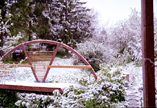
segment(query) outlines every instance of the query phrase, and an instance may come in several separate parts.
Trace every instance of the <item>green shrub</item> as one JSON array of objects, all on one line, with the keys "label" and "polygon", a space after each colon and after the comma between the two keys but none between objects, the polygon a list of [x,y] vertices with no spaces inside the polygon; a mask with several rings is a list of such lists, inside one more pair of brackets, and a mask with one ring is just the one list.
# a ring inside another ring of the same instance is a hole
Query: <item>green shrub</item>
[{"label": "green shrub", "polygon": [[94,70],[96,72],[100,70],[99,64],[94,63],[90,63],[90,64]]},{"label": "green shrub", "polygon": [[57,57],[61,57],[61,58],[65,55],[65,51],[63,50],[59,51],[58,51],[56,55]]},{"label": "green shrub", "polygon": [[4,90],[0,90],[0,106],[6,108],[16,108],[15,102],[18,100],[16,93],[17,92],[7,92]]}]

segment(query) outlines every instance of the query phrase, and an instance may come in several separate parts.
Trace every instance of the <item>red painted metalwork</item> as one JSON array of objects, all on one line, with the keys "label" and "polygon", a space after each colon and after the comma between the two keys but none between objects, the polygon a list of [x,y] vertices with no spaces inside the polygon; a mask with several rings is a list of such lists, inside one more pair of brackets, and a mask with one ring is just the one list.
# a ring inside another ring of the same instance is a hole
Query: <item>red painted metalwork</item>
[{"label": "red painted metalwork", "polygon": [[[56,49],[51,60],[49,65],[51,65],[54,59],[59,47],[61,46],[71,51],[79,57],[86,65],[91,66],[86,59],[73,49],[70,47],[62,43],[56,42],[57,41],[43,40],[35,40],[27,42],[26,42],[17,46],[13,49],[4,55],[0,61],[3,61],[5,57],[9,55],[9,54],[15,50],[20,47],[22,47],[24,51],[28,61],[30,65],[31,65],[32,65],[30,61],[27,53],[24,47],[24,45],[26,45],[38,43],[44,43],[57,45]],[[45,81],[47,76],[50,69],[51,68],[48,68],[44,77],[43,81],[41,82],[44,82]],[[39,82],[34,70],[35,69],[31,66],[31,68],[35,77],[36,81]],[[91,71],[94,76],[95,80],[97,80],[97,77],[93,69],[94,68],[90,68]]]},{"label": "red painted metalwork", "polygon": [[31,69],[35,78],[38,83],[39,81],[35,72],[34,68],[33,68],[29,58],[27,53],[25,49],[23,44],[22,43],[22,48],[24,52],[26,57],[27,57],[27,62],[28,60],[29,65],[31,65]]},{"label": "red painted metalwork", "polygon": [[56,45],[61,43],[58,42],[49,40],[32,40],[34,41],[29,41],[22,44],[26,45],[38,43],[43,43],[52,44]]},{"label": "red painted metalwork", "polygon": [[22,44],[21,44],[17,46],[13,49],[8,52],[2,57],[0,61],[3,61],[9,54],[17,49],[17,48],[22,47]]},{"label": "red painted metalwork", "polygon": [[71,51],[77,55],[86,65],[90,65],[86,59],[73,49],[70,47],[64,44],[59,45]]},{"label": "red painted metalwork", "polygon": [[[52,65],[53,62],[58,50],[60,46],[60,44],[57,44],[57,46],[51,60],[49,65]],[[46,79],[50,69],[48,66],[46,73],[42,82],[45,82]]]}]

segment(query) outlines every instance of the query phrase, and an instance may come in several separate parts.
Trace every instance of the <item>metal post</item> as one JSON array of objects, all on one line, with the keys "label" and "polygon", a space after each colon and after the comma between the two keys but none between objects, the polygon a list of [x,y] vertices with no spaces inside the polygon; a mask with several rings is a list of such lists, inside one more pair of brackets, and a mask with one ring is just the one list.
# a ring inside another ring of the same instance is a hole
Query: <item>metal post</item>
[{"label": "metal post", "polygon": [[22,48],[24,52],[26,57],[27,57],[27,62],[28,60],[29,65],[31,65],[31,69],[35,78],[38,83],[39,81],[35,72],[34,68],[33,68],[28,55],[26,50],[23,44],[22,43]]},{"label": "metal post", "polygon": [[[57,44],[55,51],[50,62],[49,66],[52,65],[53,62],[58,50],[60,46],[60,44]],[[50,68],[48,67],[45,75],[42,82],[44,83],[46,79],[49,72]]]},{"label": "metal post", "polygon": [[142,58],[143,68],[143,89],[144,107],[155,107],[155,82],[154,65],[154,33],[153,16],[153,0],[141,0],[141,19],[142,25],[141,23],[142,43],[142,50],[143,56],[142,54],[143,60]]}]

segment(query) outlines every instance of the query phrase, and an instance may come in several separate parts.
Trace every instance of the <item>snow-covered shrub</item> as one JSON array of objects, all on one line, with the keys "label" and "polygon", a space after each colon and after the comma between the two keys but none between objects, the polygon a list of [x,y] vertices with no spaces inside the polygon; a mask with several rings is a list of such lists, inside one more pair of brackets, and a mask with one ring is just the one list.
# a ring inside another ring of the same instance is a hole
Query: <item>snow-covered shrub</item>
[{"label": "snow-covered shrub", "polygon": [[5,53],[12,49],[19,44],[22,43],[22,38],[24,37],[21,32],[16,36],[11,37],[7,36],[8,37],[4,38],[4,44],[2,48],[2,49]]},{"label": "snow-covered shrub", "polygon": [[[81,92],[84,93],[88,95],[93,95],[93,97],[87,98],[86,103],[86,107],[92,108],[96,108],[98,107],[100,108],[118,106],[119,107],[122,106],[120,105],[125,106],[125,104],[121,104],[119,103],[125,101],[125,90],[124,88],[125,76],[124,76],[120,74],[120,70],[116,69],[117,70],[111,70],[111,66],[107,66],[106,64],[103,64],[99,67],[101,67],[101,70],[97,72],[98,80],[98,81],[93,83],[88,81],[89,80],[82,79],[84,80],[80,80],[80,83],[88,88],[88,90],[86,91]],[[119,104],[117,104],[118,102]]]},{"label": "snow-covered shrub", "polygon": [[[6,19],[3,19],[1,15],[1,8],[0,11],[0,34],[3,33],[10,31],[7,29],[12,25],[14,24],[12,22],[11,24],[7,23],[11,20],[11,16],[12,16],[9,12],[6,16]],[[5,22],[2,20],[7,20]],[[0,39],[0,41],[1,41],[1,40]]]},{"label": "snow-covered shrub", "polygon": [[[17,36],[10,37],[8,36],[4,38],[4,43],[2,49],[0,46],[0,50],[2,50],[4,54],[11,50],[12,49],[19,44],[23,42],[22,41],[23,36],[20,32]],[[12,60],[12,55],[8,55],[4,61],[6,60],[10,60],[8,61]]]},{"label": "snow-covered shrub", "polygon": [[54,100],[49,97],[50,96],[42,95],[37,95],[32,93],[30,94],[20,93],[19,95],[18,93],[18,98],[20,98],[20,99],[24,98],[24,100],[19,100],[14,104],[17,106],[29,108],[47,108],[47,107],[50,103],[54,101]]},{"label": "snow-covered shrub", "polygon": [[[109,62],[110,58],[110,50],[106,49],[106,48],[102,43],[98,43],[97,41],[91,39],[89,40],[88,40],[83,43],[81,43],[77,44],[77,49],[76,49],[78,53],[82,55],[91,65],[94,69],[96,71],[100,70],[99,69],[99,64],[106,62],[106,63]],[[74,56],[75,62],[78,61],[76,62],[81,62],[79,61],[80,59],[78,57]]]},{"label": "snow-covered shrub", "polygon": [[13,16],[9,13],[8,12],[5,19],[2,19],[1,13],[1,9],[0,11],[0,35],[1,33],[3,37],[1,38],[0,42],[2,45],[0,47],[0,52],[1,50],[4,54],[5,53],[12,49],[17,45],[22,42],[22,38],[25,37],[21,35],[23,34],[20,33],[16,36],[12,36],[11,38],[10,34],[9,27],[13,25],[13,23],[9,23],[10,19],[11,21],[11,16]]},{"label": "snow-covered shrub", "polygon": [[98,77],[98,81],[88,80],[88,78],[84,78],[81,80],[80,81],[81,85],[71,86],[68,88],[64,88],[63,90],[63,94],[60,94],[58,90],[55,90],[51,96],[47,96],[31,94],[20,94],[17,96],[21,99],[15,103],[18,106],[24,107],[24,106],[28,108],[33,107],[39,107],[58,108],[95,108],[114,107],[123,107],[126,105],[125,100],[124,78],[125,79],[120,73],[119,75],[120,71],[118,70],[111,70],[111,67],[104,64],[102,65],[101,66],[101,70],[97,72]]},{"label": "snow-covered shrub", "polygon": [[142,54],[141,37],[141,20],[140,15],[136,10],[132,10],[131,14],[129,18],[129,19],[122,21],[119,22],[115,27],[111,29],[108,37],[111,47],[111,49],[113,49],[116,55],[115,54],[116,59],[120,59],[117,61],[120,61],[122,63],[127,63],[131,61],[135,61],[140,63],[142,58]]},{"label": "snow-covered shrub", "polygon": [[157,18],[154,18],[154,39],[155,43],[154,41],[155,53],[155,58],[157,58]]}]

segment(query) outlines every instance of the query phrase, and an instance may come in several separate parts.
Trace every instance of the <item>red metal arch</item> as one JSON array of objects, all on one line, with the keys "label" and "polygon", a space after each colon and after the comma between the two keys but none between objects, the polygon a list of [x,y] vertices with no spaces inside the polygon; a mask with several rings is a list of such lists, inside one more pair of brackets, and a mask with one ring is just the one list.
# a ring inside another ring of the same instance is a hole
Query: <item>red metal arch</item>
[{"label": "red metal arch", "polygon": [[[23,50],[31,68],[35,78],[38,83],[39,81],[35,72],[34,68],[33,68],[27,53],[27,51],[26,51],[24,46],[26,45],[38,43],[44,43],[57,45],[57,46],[50,62],[49,67],[48,65],[46,73],[42,82],[45,82],[46,79],[48,74],[51,67],[56,68],[57,68],[59,67],[51,66],[58,50],[58,49],[60,46],[65,48],[71,51],[79,57],[87,66],[78,67],[81,68],[89,68],[92,73],[94,76],[95,80],[97,80],[97,77],[93,69],[86,59],[82,56],[76,51],[70,47],[62,43],[54,41],[46,40],[32,40],[34,41],[29,41],[21,44],[17,46],[13,49],[8,52],[2,57],[0,61],[3,61],[9,54],[17,49],[17,48],[22,47]],[[67,66],[63,66],[58,68],[75,68],[73,67],[68,67],[70,66],[65,67]]]}]

